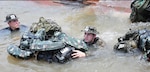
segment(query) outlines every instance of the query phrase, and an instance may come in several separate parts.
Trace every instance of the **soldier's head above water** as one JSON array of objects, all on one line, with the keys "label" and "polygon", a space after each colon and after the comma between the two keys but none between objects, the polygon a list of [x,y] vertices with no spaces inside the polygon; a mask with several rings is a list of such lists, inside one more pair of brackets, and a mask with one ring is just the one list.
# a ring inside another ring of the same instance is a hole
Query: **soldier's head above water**
[{"label": "soldier's head above water", "polygon": [[84,30],[80,30],[83,32],[84,32],[84,41],[88,43],[93,43],[95,38],[96,38],[96,35],[99,34],[99,33],[95,27],[90,26],[86,26]]},{"label": "soldier's head above water", "polygon": [[7,22],[11,30],[14,30],[19,29],[20,22],[18,21],[18,17],[14,14],[8,14],[6,17],[6,18],[5,22]]},{"label": "soldier's head above water", "polygon": [[[104,44],[104,41],[98,37],[96,37],[97,33],[98,35],[99,33],[95,27],[90,26],[86,26],[84,30],[80,30],[83,32],[84,32],[84,36],[83,40],[86,44],[88,49],[99,49],[99,46],[102,46],[103,48]],[[88,52],[85,53],[78,50],[74,50],[74,53],[72,54],[73,58],[75,58],[89,56],[92,54]]]}]

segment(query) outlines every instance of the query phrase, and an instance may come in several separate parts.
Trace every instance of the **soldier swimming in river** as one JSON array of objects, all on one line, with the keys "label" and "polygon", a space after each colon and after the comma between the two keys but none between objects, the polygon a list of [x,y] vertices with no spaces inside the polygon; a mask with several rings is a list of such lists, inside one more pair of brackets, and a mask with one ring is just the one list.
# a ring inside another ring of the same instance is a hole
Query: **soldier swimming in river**
[{"label": "soldier swimming in river", "polygon": [[84,40],[75,39],[75,38],[69,36],[61,31],[61,27],[55,22],[49,19],[44,19],[46,18],[41,17],[37,23],[33,23],[31,27],[29,32],[24,33],[20,41],[20,45],[18,46],[14,45],[10,45],[7,49],[8,53],[13,56],[17,58],[28,59],[34,57],[38,60],[45,60],[51,63],[52,62],[64,63],[73,58],[78,58],[87,56],[86,55],[86,51],[88,50],[88,46],[95,46],[95,44],[98,44],[99,39],[100,38],[96,37],[97,32],[98,33],[95,28],[91,27],[86,27],[84,31],[85,33],[84,38],[85,36]]}]

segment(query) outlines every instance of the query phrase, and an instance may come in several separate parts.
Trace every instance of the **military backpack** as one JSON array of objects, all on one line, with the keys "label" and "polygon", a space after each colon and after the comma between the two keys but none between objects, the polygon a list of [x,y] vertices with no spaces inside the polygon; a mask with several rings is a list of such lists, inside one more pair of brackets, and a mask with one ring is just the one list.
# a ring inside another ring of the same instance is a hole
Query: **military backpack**
[{"label": "military backpack", "polygon": [[131,4],[131,9],[132,11],[130,15],[130,19],[132,23],[135,22],[141,22],[139,21],[146,22],[150,22],[150,0],[134,0]]}]

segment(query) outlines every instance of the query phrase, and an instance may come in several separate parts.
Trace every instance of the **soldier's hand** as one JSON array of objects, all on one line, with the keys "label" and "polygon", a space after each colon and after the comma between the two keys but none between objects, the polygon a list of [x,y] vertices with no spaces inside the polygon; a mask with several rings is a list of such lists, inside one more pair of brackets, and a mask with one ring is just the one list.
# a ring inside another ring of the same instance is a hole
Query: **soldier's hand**
[{"label": "soldier's hand", "polygon": [[78,50],[73,50],[74,53],[71,55],[73,59],[74,58],[78,58],[85,57],[87,55],[83,52]]}]

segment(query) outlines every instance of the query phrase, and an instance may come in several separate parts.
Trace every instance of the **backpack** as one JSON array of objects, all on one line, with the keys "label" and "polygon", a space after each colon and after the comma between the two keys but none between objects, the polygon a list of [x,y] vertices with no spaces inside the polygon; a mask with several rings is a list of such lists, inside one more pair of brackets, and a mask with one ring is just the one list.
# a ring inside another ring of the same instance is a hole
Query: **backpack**
[{"label": "backpack", "polygon": [[131,9],[132,11],[130,15],[130,19],[132,23],[135,22],[141,22],[139,21],[146,22],[150,22],[150,0],[134,0],[131,4]]},{"label": "backpack", "polygon": [[31,28],[30,26],[30,31],[33,33],[35,33],[39,30],[43,28],[45,29],[45,33],[46,31],[47,33],[51,31],[61,31],[61,27],[55,22],[50,19],[45,19],[44,17],[40,17],[39,20],[39,22],[36,22],[32,23]]}]

